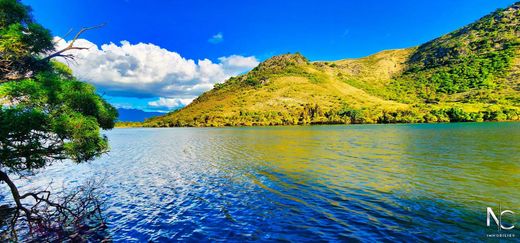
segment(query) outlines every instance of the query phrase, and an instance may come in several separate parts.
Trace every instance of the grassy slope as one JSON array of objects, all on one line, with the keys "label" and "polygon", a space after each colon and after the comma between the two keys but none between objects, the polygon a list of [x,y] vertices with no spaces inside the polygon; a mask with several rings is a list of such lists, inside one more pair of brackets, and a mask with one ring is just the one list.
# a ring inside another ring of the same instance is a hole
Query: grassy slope
[{"label": "grassy slope", "polygon": [[480,21],[415,48],[388,50],[361,59],[348,59],[331,62],[309,62],[299,54],[288,54],[274,57],[264,62],[247,74],[233,78],[205,93],[185,108],[167,115],[146,120],[144,126],[215,126],[238,125],[273,125],[335,123],[414,122],[504,120],[519,119],[520,93],[519,3],[509,8],[484,17]]},{"label": "grassy slope", "polygon": [[[227,83],[221,88],[206,92],[191,104],[179,111],[166,116],[149,120],[148,125],[159,121],[179,121],[181,125],[258,125],[283,124],[285,119],[287,124],[300,124],[300,116],[306,106],[314,108],[318,106],[324,112],[332,110],[338,110],[345,106],[359,109],[373,107],[384,107],[390,109],[406,109],[409,105],[385,99],[371,94],[359,87],[354,86],[345,81],[347,76],[343,77],[337,76],[338,68],[332,68],[320,62],[312,63],[304,62],[296,65],[304,74],[295,73],[283,74],[275,77],[271,77],[263,85],[244,85],[242,81]],[[297,55],[283,55],[281,61],[291,62],[291,58],[301,58]],[[269,116],[265,120],[253,118],[248,119],[255,116]],[[342,62],[355,63],[347,60]],[[199,122],[192,123],[195,119]],[[279,120],[273,122],[273,118]],[[338,62],[338,66],[343,65]]]}]

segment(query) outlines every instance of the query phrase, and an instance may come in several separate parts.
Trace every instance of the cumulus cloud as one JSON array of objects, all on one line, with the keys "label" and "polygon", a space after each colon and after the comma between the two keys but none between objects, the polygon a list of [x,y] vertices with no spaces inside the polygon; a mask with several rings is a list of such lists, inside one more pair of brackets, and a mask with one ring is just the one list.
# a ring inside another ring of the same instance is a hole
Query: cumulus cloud
[{"label": "cumulus cloud", "polygon": [[[79,79],[92,83],[102,91],[109,95],[118,96],[146,98],[163,97],[163,102],[172,99],[191,99],[212,88],[215,83],[223,82],[231,76],[235,76],[249,70],[258,65],[258,61],[254,56],[247,57],[236,55],[221,58],[215,63],[208,59],[196,60],[188,59],[175,52],[170,51],[153,44],[140,43],[132,44],[127,41],[122,41],[119,45],[112,43],[99,46],[85,39],[77,39],[75,46],[91,47],[87,50],[73,51],[76,57],[75,62],[68,64]],[[68,42],[57,38],[57,48],[66,46]],[[159,100],[152,104],[161,104]]]},{"label": "cumulus cloud", "polygon": [[217,44],[223,41],[224,41],[224,37],[222,33],[220,32],[214,35],[209,39],[208,38],[208,42],[212,43],[213,44]]},{"label": "cumulus cloud", "polygon": [[183,107],[187,105],[193,101],[193,98],[182,99],[176,98],[165,98],[161,97],[158,100],[154,101],[148,102],[148,105],[154,108],[161,109],[169,109],[167,110]]},{"label": "cumulus cloud", "polygon": [[250,70],[252,66],[253,67],[256,67],[259,63],[257,59],[253,56],[246,57],[237,55],[230,55],[232,56],[218,58],[218,59],[223,66],[227,67],[230,71],[234,73],[239,73],[244,71],[242,70]]}]

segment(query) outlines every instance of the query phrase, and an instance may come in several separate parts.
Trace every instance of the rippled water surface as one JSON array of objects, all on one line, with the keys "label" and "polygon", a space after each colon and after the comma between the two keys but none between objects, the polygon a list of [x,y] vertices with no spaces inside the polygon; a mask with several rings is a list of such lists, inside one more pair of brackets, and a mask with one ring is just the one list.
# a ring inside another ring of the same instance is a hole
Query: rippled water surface
[{"label": "rippled water surface", "polygon": [[[497,231],[486,227],[486,207],[505,208],[520,212],[520,123],[466,123],[458,124],[375,125],[290,127],[134,129],[116,129],[106,132],[111,144],[111,152],[99,159],[87,164],[74,165],[67,162],[53,165],[29,180],[17,180],[23,191],[39,185],[47,185],[52,177],[53,185],[76,184],[93,177],[106,178],[102,191],[107,200],[105,211],[111,236],[114,241],[223,240],[276,240],[305,241],[317,240],[406,241],[485,239],[486,233]],[[0,202],[9,200],[6,188],[2,187]],[[520,225],[512,231],[519,235]]]}]

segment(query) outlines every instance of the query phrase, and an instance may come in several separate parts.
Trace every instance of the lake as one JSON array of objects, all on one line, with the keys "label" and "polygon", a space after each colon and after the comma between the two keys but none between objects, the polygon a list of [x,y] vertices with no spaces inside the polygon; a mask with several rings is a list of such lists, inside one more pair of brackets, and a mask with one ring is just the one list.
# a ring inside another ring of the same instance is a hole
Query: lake
[{"label": "lake", "polygon": [[[115,129],[105,133],[110,140],[111,152],[92,162],[78,165],[67,162],[54,164],[33,177],[16,181],[23,191],[52,183],[53,187],[79,184],[90,178],[106,178],[100,192],[106,201],[104,210],[108,223],[108,230],[114,241],[224,240],[239,241],[259,240],[316,241],[386,241],[486,240],[486,234],[499,232],[493,220],[490,227],[486,227],[486,208],[491,206],[497,215],[499,209],[510,209],[520,215],[520,123],[451,123],[447,124],[422,124],[216,128]],[[2,185],[0,201],[10,200],[6,187]],[[519,237],[520,224],[514,229],[500,233],[515,233]],[[515,219],[509,216],[506,226]]]}]

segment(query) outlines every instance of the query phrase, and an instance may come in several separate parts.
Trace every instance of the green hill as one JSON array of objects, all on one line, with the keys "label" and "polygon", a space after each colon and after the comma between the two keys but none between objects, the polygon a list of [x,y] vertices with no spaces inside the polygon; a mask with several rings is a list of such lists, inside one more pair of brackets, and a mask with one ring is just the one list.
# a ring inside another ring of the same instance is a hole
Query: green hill
[{"label": "green hill", "polygon": [[299,53],[276,56],[265,61],[248,73],[232,78],[203,94],[186,107],[163,116],[148,119],[143,126],[229,126],[366,123],[429,122],[504,120],[520,120],[520,2],[506,9],[498,10],[467,26],[417,47],[397,50],[388,50],[363,58],[324,62],[310,62]]}]

